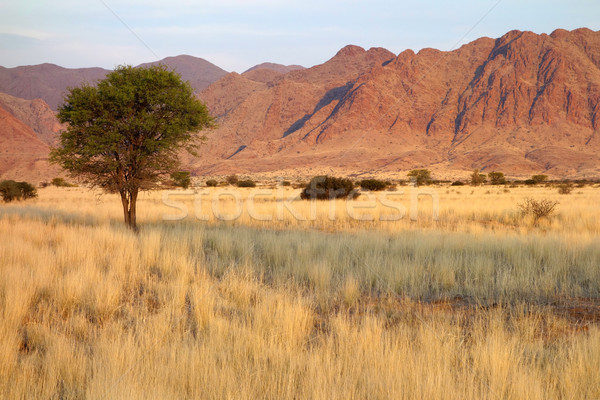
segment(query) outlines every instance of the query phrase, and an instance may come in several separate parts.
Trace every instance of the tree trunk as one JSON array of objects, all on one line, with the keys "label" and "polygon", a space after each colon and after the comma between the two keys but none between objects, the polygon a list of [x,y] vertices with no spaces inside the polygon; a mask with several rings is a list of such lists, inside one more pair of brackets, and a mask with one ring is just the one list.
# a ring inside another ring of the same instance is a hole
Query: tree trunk
[{"label": "tree trunk", "polygon": [[138,231],[137,224],[136,201],[137,203],[138,189],[131,189],[129,190],[124,190],[120,192],[123,207],[124,217],[124,221],[127,226],[133,230],[137,232]]},{"label": "tree trunk", "polygon": [[138,192],[136,188],[135,190],[131,190],[129,193],[129,225],[136,233],[138,230],[137,226],[137,222],[136,205]]},{"label": "tree trunk", "polygon": [[128,226],[130,226],[129,211],[129,201],[127,196],[127,192],[123,189],[120,193],[121,197],[124,215],[124,223]]}]

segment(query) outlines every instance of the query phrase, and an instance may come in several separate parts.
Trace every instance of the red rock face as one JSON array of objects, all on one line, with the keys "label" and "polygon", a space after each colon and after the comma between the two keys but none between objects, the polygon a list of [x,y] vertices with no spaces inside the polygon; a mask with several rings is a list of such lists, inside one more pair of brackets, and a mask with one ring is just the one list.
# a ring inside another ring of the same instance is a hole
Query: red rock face
[{"label": "red rock face", "polygon": [[337,167],[349,172],[390,172],[408,168],[431,167],[441,172],[473,169],[499,169],[515,175],[544,171],[555,176],[598,175],[600,164],[598,130],[600,123],[600,33],[583,28],[571,32],[559,30],[550,35],[513,31],[496,40],[482,38],[451,52],[423,49],[417,54],[408,50],[395,57],[383,49],[364,50],[355,46],[347,46],[326,63],[309,69],[287,73],[248,95],[242,102],[238,96],[225,115],[212,105],[224,100],[229,90],[236,91],[235,86],[222,85],[220,90],[215,90],[216,83],[200,95],[219,117],[220,127],[209,142],[211,156],[191,161],[198,173],[229,170],[259,172],[273,168],[322,169]]},{"label": "red rock face", "polygon": [[25,180],[36,183],[46,179],[49,175],[56,176],[60,173],[58,168],[49,165],[48,160],[49,148],[28,125],[18,119],[10,112],[0,105],[0,179],[6,179]]},{"label": "red rock face", "polygon": [[[600,177],[600,32],[579,29],[572,31],[557,30],[550,35],[511,31],[499,39],[481,38],[449,53],[427,48],[415,53],[408,49],[397,56],[382,48],[366,50],[356,46],[346,46],[326,63],[306,69],[256,68],[242,74],[232,73],[223,76],[198,94],[218,120],[219,128],[209,133],[209,141],[201,149],[199,159],[184,155],[185,166],[199,174],[264,173],[296,173],[385,174],[425,167],[433,170],[437,177],[466,176],[471,169],[499,170],[516,177],[543,172],[555,178]],[[30,127],[44,144],[59,127],[41,103],[34,101],[10,107],[5,100],[5,108]],[[187,58],[174,58],[185,63],[186,74],[198,77]]]},{"label": "red rock face", "polygon": [[56,145],[58,140],[59,133],[64,128],[58,121],[55,114],[50,108],[46,102],[41,99],[28,100],[17,98],[0,92],[0,107],[2,107],[20,121],[24,123],[34,131],[38,139],[50,146]]}]

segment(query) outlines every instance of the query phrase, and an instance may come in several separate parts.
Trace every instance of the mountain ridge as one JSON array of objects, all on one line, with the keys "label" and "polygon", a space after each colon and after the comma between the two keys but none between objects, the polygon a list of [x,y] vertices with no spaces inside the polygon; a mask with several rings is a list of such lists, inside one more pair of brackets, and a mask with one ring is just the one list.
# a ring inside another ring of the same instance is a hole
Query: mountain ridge
[{"label": "mountain ridge", "polygon": [[[110,71],[99,67],[83,68],[67,68],[48,63],[34,65],[22,66],[11,68],[0,67],[0,92],[16,97],[28,100],[39,98],[43,99],[53,110],[57,110],[68,87],[74,87],[85,83],[92,84],[104,78]],[[141,66],[155,65],[161,63],[178,71],[184,80],[189,81],[195,91],[199,92],[228,72],[201,58],[187,55],[171,56],[158,61],[138,65]]]},{"label": "mountain ridge", "polygon": [[[399,175],[412,168],[430,168],[439,177],[466,176],[474,167],[485,171],[500,170],[512,176],[527,176],[533,173],[545,173],[556,178],[600,177],[600,32],[581,28],[571,31],[557,29],[549,35],[513,30],[498,38],[479,38],[451,52],[425,48],[417,52],[406,50],[396,55],[383,48],[366,49],[352,45],[345,46],[322,65],[282,72],[266,68],[253,68],[241,74],[221,72],[219,78],[197,93],[219,122],[200,152],[200,158],[183,155],[184,167],[199,175],[215,175],[232,173],[313,175],[319,173],[337,173],[357,176],[372,175]],[[35,112],[18,118],[35,127]],[[189,56],[178,56],[182,66],[199,59]],[[186,75],[199,73],[192,68]],[[31,108],[31,102],[22,105]]]},{"label": "mountain ridge", "polygon": [[[426,166],[442,171],[467,171],[474,168],[489,170],[499,169],[519,176],[542,171],[558,177],[599,175],[598,136],[600,101],[600,33],[583,28],[572,31],[557,30],[549,35],[530,32],[511,31],[497,39],[481,38],[448,52],[433,49],[407,50],[389,60],[380,57],[377,62],[354,69],[347,81],[337,74],[331,75],[332,65],[347,71],[368,52],[377,53],[376,49],[365,50],[356,46],[346,46],[326,63],[305,70],[292,72],[259,92],[254,92],[221,115],[217,112],[220,124],[215,147],[205,161],[197,160],[194,167],[198,173],[233,170],[263,172],[277,164],[306,171],[324,171],[329,168],[360,173],[387,173]],[[296,105],[297,113],[284,124],[275,125],[266,117],[252,123],[253,133],[245,134],[241,128],[247,121],[241,115],[264,115],[264,110],[279,109],[312,89],[317,95]],[[271,100],[271,104],[259,105],[253,98],[268,98],[278,91],[290,95],[287,102]],[[226,98],[218,92],[200,94],[210,106],[215,98]],[[232,158],[214,156],[220,148],[228,147],[221,154],[231,154],[242,145],[246,147]],[[262,162],[254,162],[259,154]],[[227,147],[224,138],[232,141]],[[289,82],[302,86],[293,88]]]}]

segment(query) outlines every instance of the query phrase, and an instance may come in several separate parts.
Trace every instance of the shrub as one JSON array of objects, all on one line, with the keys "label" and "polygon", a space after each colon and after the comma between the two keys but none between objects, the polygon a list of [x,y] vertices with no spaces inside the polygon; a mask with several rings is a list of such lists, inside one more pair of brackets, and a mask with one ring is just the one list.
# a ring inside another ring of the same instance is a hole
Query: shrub
[{"label": "shrub", "polygon": [[501,172],[491,172],[487,174],[490,181],[490,184],[494,185],[498,185],[505,184],[507,183],[506,179],[503,173]]},{"label": "shrub", "polygon": [[206,181],[206,186],[211,187],[216,187],[218,185],[218,181],[217,181],[213,179],[210,179]]},{"label": "shrub", "polygon": [[413,180],[416,184],[418,186],[429,184],[431,183],[432,179],[431,175],[431,171],[426,169],[414,169],[409,172],[407,176]]},{"label": "shrub", "polygon": [[57,187],[74,187],[78,185],[76,185],[66,182],[64,178],[58,177],[54,177],[50,183],[50,184]]},{"label": "shrub", "polygon": [[26,199],[33,198],[37,197],[37,189],[31,184],[27,182],[17,182],[17,185],[20,191],[22,199]]},{"label": "shrub", "polygon": [[37,191],[34,186],[27,182],[17,182],[13,180],[5,180],[0,183],[0,194],[4,202],[10,202],[14,200],[24,200],[37,197]]},{"label": "shrub", "polygon": [[529,198],[526,198],[522,203],[518,204],[518,208],[519,207],[523,216],[531,215],[536,223],[543,218],[550,218],[554,214],[556,207],[559,203],[555,201],[545,199],[541,200],[537,200]]},{"label": "shrub", "polygon": [[456,181],[452,182],[451,186],[462,186],[465,184],[461,181]]},{"label": "shrub", "polygon": [[0,183],[0,194],[4,202],[10,202],[16,200],[20,198],[20,190],[19,190],[16,182],[12,180],[5,180]]},{"label": "shrub", "polygon": [[174,185],[186,189],[190,186],[191,182],[191,177],[190,172],[184,171],[176,171],[171,174],[171,176]]},{"label": "shrub", "polygon": [[547,175],[539,174],[537,175],[533,175],[531,178],[535,183],[536,184],[542,183],[546,181],[548,177]]},{"label": "shrub", "polygon": [[471,185],[476,186],[482,185],[483,184],[487,182],[487,179],[485,174],[481,174],[479,170],[475,169],[471,175]]},{"label": "shrub", "polygon": [[305,187],[301,193],[301,199],[320,199],[349,198],[355,198],[359,195],[354,189],[354,185],[351,180],[347,179],[327,176],[319,176],[312,178],[309,184]]},{"label": "shrub", "polygon": [[389,186],[389,182],[385,182],[380,180],[374,179],[367,179],[359,181],[359,184],[362,189],[372,191],[379,191],[383,190],[387,187]]},{"label": "shrub", "polygon": [[238,175],[233,174],[235,175],[231,175],[226,178],[226,182],[231,185],[236,185],[238,183],[239,179],[237,176]]},{"label": "shrub", "polygon": [[289,181],[282,181],[281,185],[287,187],[287,186],[291,186],[291,182]]},{"label": "shrub", "polygon": [[573,184],[568,182],[561,183],[563,184],[558,185],[558,193],[561,194],[570,194],[573,189]]},{"label": "shrub", "polygon": [[256,187],[256,183],[254,181],[250,180],[240,180],[242,181],[237,181],[236,185],[239,187]]}]

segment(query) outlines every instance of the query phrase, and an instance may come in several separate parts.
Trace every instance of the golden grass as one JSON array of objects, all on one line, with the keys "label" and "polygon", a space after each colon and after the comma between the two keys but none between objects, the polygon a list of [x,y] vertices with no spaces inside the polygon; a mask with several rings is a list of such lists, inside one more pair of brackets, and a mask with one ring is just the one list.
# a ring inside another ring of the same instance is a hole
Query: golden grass
[{"label": "golden grass", "polygon": [[[450,188],[440,189],[440,221],[432,221],[425,201],[418,220],[358,222],[336,209],[338,220],[329,220],[327,203],[319,203],[314,221],[298,221],[284,213],[283,220],[259,221],[244,213],[236,221],[197,221],[193,216],[181,221],[163,221],[163,215],[175,211],[161,203],[162,193],[144,194],[139,205],[141,232],[137,236],[122,226],[118,200],[106,195],[97,204],[95,194],[77,189],[43,189],[38,200],[0,207],[0,398],[164,399],[169,398],[304,398],[327,399],[370,398],[519,399],[600,398],[600,330],[592,314],[578,319],[568,312],[570,303],[600,297],[600,248],[598,241],[597,188],[582,188],[582,195],[559,196],[554,189],[521,188],[486,192],[490,188],[462,188],[458,194]],[[558,217],[537,226],[519,218],[515,204],[526,196],[560,200]],[[263,213],[276,212],[278,202],[268,197],[255,208]],[[224,198],[218,206],[230,213],[233,206]],[[310,213],[309,204],[297,202],[298,210]]]},{"label": "golden grass", "polygon": [[[271,186],[255,188],[202,188],[141,193],[138,203],[138,220],[142,223],[161,223],[166,220],[202,222],[211,225],[219,224],[250,226],[272,229],[313,229],[331,232],[348,231],[373,231],[396,232],[416,229],[474,233],[489,232],[515,234],[542,233],[573,237],[596,237],[600,232],[599,212],[600,188],[589,186],[574,189],[571,195],[560,195],[555,187],[526,187],[508,188],[503,186],[461,187],[438,186],[417,188],[399,186],[395,192],[366,192],[352,203],[345,200],[309,202],[298,199],[301,190]],[[26,203],[29,211],[33,207],[62,211],[64,216],[75,214],[89,222],[121,221],[123,215],[117,196],[76,188],[48,188],[40,190],[40,199]],[[558,200],[557,215],[536,225],[530,218],[523,218],[518,207],[526,198]],[[439,199],[438,220],[433,220],[432,193]],[[417,204],[417,220],[411,219],[411,204]],[[416,203],[412,200],[415,194],[419,195]]]}]

